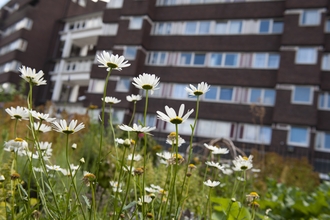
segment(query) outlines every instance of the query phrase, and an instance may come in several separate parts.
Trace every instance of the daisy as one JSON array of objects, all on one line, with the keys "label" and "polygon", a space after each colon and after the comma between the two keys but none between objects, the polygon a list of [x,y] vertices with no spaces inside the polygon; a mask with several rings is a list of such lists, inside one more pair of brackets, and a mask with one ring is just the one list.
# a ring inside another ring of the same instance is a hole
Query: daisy
[{"label": "daisy", "polygon": [[70,134],[74,133],[84,128],[85,127],[83,123],[79,123],[81,124],[77,125],[77,120],[72,120],[68,126],[66,120],[60,120],[59,123],[57,121],[53,122],[53,126],[54,130],[61,133]]},{"label": "daisy", "polygon": [[83,172],[83,176],[82,180],[85,184],[86,186],[90,186],[90,183],[95,181],[96,180],[96,176],[93,174],[89,172],[85,171]]},{"label": "daisy", "polygon": [[46,164],[46,168],[49,170],[57,171],[61,171],[62,169],[60,166],[56,165],[50,165]]},{"label": "daisy", "polygon": [[16,139],[10,140],[4,144],[4,149],[5,151],[14,152],[24,151],[28,148],[28,144],[24,139],[20,138],[14,138]]},{"label": "daisy", "polygon": [[212,161],[209,162],[208,160],[206,163],[205,161],[205,164],[212,167],[216,167],[217,169],[222,170],[225,168],[218,163],[216,163]]},{"label": "daisy", "polygon": [[126,60],[125,62],[125,57],[111,54],[105,51],[104,50],[101,54],[97,55],[97,61],[103,65],[99,65],[99,67],[106,67],[108,72],[110,69],[114,69],[120,71],[124,68],[129,66],[132,65],[127,63],[128,61]]},{"label": "daisy", "polygon": [[214,150],[213,149],[212,154],[228,154],[229,152],[230,151],[226,148],[218,148]]},{"label": "daisy", "polygon": [[[167,138],[166,143],[172,145],[176,145],[176,139]],[[177,146],[179,147],[183,144],[186,143],[184,139],[179,136],[178,138],[178,142]]]},{"label": "daisy", "polygon": [[188,119],[188,117],[194,112],[193,108],[192,110],[188,110],[188,112],[183,116],[185,105],[183,104],[181,104],[178,114],[176,114],[175,110],[172,108],[167,107],[169,106],[165,106],[165,110],[167,114],[167,115],[162,112],[158,111],[157,110],[158,118],[164,121],[169,122],[173,124],[180,124],[184,122],[184,121]]},{"label": "daisy", "polygon": [[214,188],[212,187],[215,187],[217,186],[221,183],[218,181],[211,181],[210,179],[208,180],[204,182],[203,181],[204,185]]},{"label": "daisy", "polygon": [[134,123],[133,126],[134,127],[131,127],[127,125],[118,125],[118,127],[122,130],[127,131],[131,131],[139,133],[144,133],[149,134],[149,132],[156,129],[156,127],[143,127],[140,125],[138,125]]},{"label": "daisy", "polygon": [[[52,151],[52,143],[48,142],[39,142],[39,146],[38,144],[40,151],[42,151],[47,152],[47,149],[50,153]],[[50,149],[51,151],[49,151]]]},{"label": "daisy", "polygon": [[116,104],[121,102],[122,101],[114,97],[107,97],[109,96],[105,97],[105,100],[102,99],[104,98],[100,98],[103,100],[101,101],[105,101],[105,103],[112,104]]},{"label": "daisy", "polygon": [[194,96],[199,96],[204,94],[209,91],[210,85],[206,84],[208,83],[202,82],[198,84],[197,88],[194,86],[190,84],[189,87],[186,87],[186,91],[187,91],[189,95]]},{"label": "daisy", "polygon": [[132,83],[136,88],[146,90],[150,90],[152,95],[154,91],[158,89],[159,88],[155,88],[159,85],[159,80],[160,78],[155,76],[154,74],[143,73],[142,75],[139,75],[139,77],[134,77],[133,80],[134,82]]},{"label": "daisy", "polygon": [[129,161],[133,160],[136,161],[140,161],[142,158],[142,156],[138,154],[136,155],[134,155],[134,158],[132,154],[130,154],[127,156],[127,160],[131,160]]},{"label": "daisy", "polygon": [[122,192],[122,188],[121,190],[122,184],[118,184],[118,182],[116,181],[110,181],[110,185],[112,186],[112,190],[115,192],[118,192],[116,191],[121,192]]},{"label": "daisy", "polygon": [[127,101],[130,102],[136,102],[142,100],[142,96],[140,95],[135,95],[133,94],[129,96],[126,96]]},{"label": "daisy", "polygon": [[138,201],[141,205],[144,201],[144,203],[149,203],[153,200],[152,199],[150,196],[146,195],[144,196],[138,199],[140,200]]},{"label": "daisy", "polygon": [[56,118],[51,118],[50,119],[49,114],[45,114],[37,112],[33,110],[31,111],[30,111],[33,117],[37,119],[38,120],[43,121],[43,120],[48,122],[52,122],[56,120]]},{"label": "daisy", "polygon": [[216,146],[206,144],[205,142],[204,145],[204,146],[211,151],[214,151],[218,149]]},{"label": "daisy", "polygon": [[34,127],[35,131],[42,132],[40,133],[45,133],[50,131],[52,130],[50,126],[43,124],[38,123],[34,123]]},{"label": "daisy", "polygon": [[44,75],[43,71],[40,70],[37,74],[36,71],[36,70],[29,67],[27,67],[23,66],[19,68],[19,71],[23,74],[19,76],[29,83],[33,83],[32,84],[37,86],[42,85],[46,85],[46,81],[43,77]]},{"label": "daisy", "polygon": [[14,107],[6,108],[5,110],[11,117],[12,119],[23,120],[21,119],[25,120],[28,120],[29,118],[29,112],[26,108],[18,106],[15,109]]},{"label": "daisy", "polygon": [[235,158],[236,159],[232,161],[234,165],[233,170],[238,171],[244,171],[252,168],[253,167],[252,160],[253,159],[253,155],[248,156],[250,157],[245,157],[245,156],[243,157],[239,155],[239,156]]}]

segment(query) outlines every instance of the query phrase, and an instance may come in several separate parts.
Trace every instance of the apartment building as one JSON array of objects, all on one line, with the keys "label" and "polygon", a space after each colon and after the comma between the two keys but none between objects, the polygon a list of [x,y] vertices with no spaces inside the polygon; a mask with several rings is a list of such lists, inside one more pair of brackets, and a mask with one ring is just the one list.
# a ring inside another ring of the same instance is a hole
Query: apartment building
[{"label": "apartment building", "polygon": [[[56,47],[49,50],[48,61],[43,61],[43,66],[49,66],[49,78],[51,82],[49,98],[58,103],[73,103],[72,108],[82,112],[91,104],[100,106],[106,72],[96,64],[95,55],[105,50],[115,54],[124,55],[132,65],[119,72],[114,71],[108,84],[107,95],[116,97],[123,101],[113,106],[115,123],[125,123],[130,119],[133,109],[132,104],[125,101],[126,95],[140,93],[131,83],[133,78],[144,72],[159,76],[161,81],[160,89],[150,96],[147,121],[148,125],[157,127],[154,137],[161,140],[174,130],[173,126],[156,119],[156,110],[164,111],[165,104],[177,110],[181,103],[185,103],[187,109],[195,108],[195,99],[187,95],[184,88],[190,84],[196,85],[204,80],[211,85],[210,91],[201,98],[199,117],[194,141],[223,137],[230,138],[236,146],[248,152],[252,149],[264,147],[265,151],[271,151],[292,157],[307,157],[316,170],[325,173],[330,171],[330,72],[330,19],[329,12],[330,2],[326,0],[311,1],[306,0],[112,0],[107,3],[103,2],[63,1],[80,9],[81,14],[74,10],[60,18],[62,26],[57,32]],[[190,134],[190,122],[194,119],[190,119],[180,127],[180,135],[187,138]],[[137,102],[137,120],[143,118],[144,102]],[[81,2],[94,6],[93,10],[89,7],[83,7]],[[0,55],[0,67],[4,60],[6,56]],[[0,40],[0,45],[6,44]]]}]

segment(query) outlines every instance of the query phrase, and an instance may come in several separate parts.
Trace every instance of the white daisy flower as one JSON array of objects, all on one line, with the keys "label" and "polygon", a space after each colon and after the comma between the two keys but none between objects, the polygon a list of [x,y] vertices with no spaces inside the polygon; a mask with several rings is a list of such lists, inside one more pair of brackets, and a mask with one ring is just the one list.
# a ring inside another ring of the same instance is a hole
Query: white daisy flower
[{"label": "white daisy flower", "polygon": [[152,95],[155,90],[160,89],[156,87],[159,85],[159,80],[160,78],[155,76],[154,74],[142,73],[144,74],[137,76],[139,77],[134,77],[133,80],[134,82],[132,83],[136,88],[146,90],[150,90],[151,94]]},{"label": "white daisy flower", "polygon": [[[172,145],[176,145],[176,132],[172,132],[167,136],[166,143]],[[179,147],[186,142],[185,141],[185,140],[178,135],[178,141],[177,146]]]},{"label": "white daisy flower", "polygon": [[184,122],[188,119],[188,118],[194,111],[193,109],[188,111],[183,117],[185,106],[184,104],[181,104],[178,114],[176,114],[175,110],[172,108],[167,107],[169,106],[165,106],[166,115],[163,112],[157,111],[158,116],[157,117],[162,120],[174,124],[180,124]]},{"label": "white daisy flower", "polygon": [[36,123],[34,121],[34,127],[35,131],[42,132],[40,133],[45,133],[50,131],[53,129],[49,126],[44,124]]},{"label": "white daisy flower", "polygon": [[4,175],[0,175],[0,182],[6,181],[5,180],[5,179]]},{"label": "white daisy flower", "polygon": [[226,175],[231,175],[233,172],[233,170],[228,168],[224,168],[226,169],[222,169],[222,172]]},{"label": "white daisy flower", "polygon": [[212,167],[216,167],[217,169],[222,170],[225,168],[218,163],[216,163],[212,161],[209,162],[208,160],[206,163],[205,161],[205,164]]},{"label": "white daisy flower", "polygon": [[149,132],[156,129],[156,127],[144,127],[140,125],[138,125],[134,123],[133,126],[134,127],[131,127],[127,125],[118,125],[118,127],[122,130],[127,131],[131,131],[139,133],[144,133],[149,134]]},{"label": "white daisy flower", "polygon": [[212,187],[215,187],[217,186],[221,183],[218,181],[211,181],[210,179],[208,180],[204,182],[203,181],[204,185],[214,188]]},{"label": "white daisy flower", "polygon": [[165,160],[167,160],[171,158],[172,158],[172,153],[165,151],[164,152],[158,153],[156,153],[156,155]]},{"label": "white daisy flower", "polygon": [[61,171],[62,169],[60,166],[56,165],[50,165],[46,164],[46,168],[49,170],[57,171]]},{"label": "white daisy flower", "polygon": [[187,91],[189,95],[194,96],[199,96],[204,94],[209,91],[210,85],[206,84],[208,83],[202,82],[198,84],[197,88],[194,86],[190,84],[189,87],[186,87],[186,91]]},{"label": "white daisy flower", "polygon": [[33,117],[41,121],[43,121],[43,120],[48,122],[52,122],[56,120],[56,118],[51,118],[50,119],[49,114],[45,114],[34,111],[36,110],[32,110],[30,111]]},{"label": "white daisy flower", "polygon": [[204,145],[204,146],[211,151],[214,151],[218,149],[216,146],[206,144],[205,142]]},{"label": "white daisy flower", "polygon": [[143,203],[149,203],[153,200],[152,199],[150,196],[146,195],[144,196],[138,199],[140,200],[138,202],[142,204]]},{"label": "white daisy flower", "polygon": [[124,140],[120,138],[115,138],[115,142],[119,144],[124,144]]},{"label": "white daisy flower", "polygon": [[18,106],[15,109],[14,107],[6,108],[5,110],[11,117],[12,119],[23,120],[21,119],[25,120],[28,120],[29,118],[29,112],[26,108]]},{"label": "white daisy flower", "polygon": [[130,102],[136,102],[142,100],[142,96],[140,95],[135,95],[133,94],[129,96],[126,96],[127,101]]},{"label": "white daisy flower", "polygon": [[66,120],[60,120],[58,123],[57,121],[53,122],[53,126],[54,130],[61,133],[70,134],[77,132],[85,127],[83,123],[79,123],[81,124],[77,125],[77,120],[72,120],[68,126]]},{"label": "white daisy flower", "polygon": [[44,75],[43,71],[40,70],[37,74],[36,71],[36,70],[29,67],[27,67],[23,66],[19,68],[19,71],[23,74],[19,76],[29,83],[33,83],[32,84],[37,86],[42,85],[46,85],[46,81],[43,77]]},{"label": "white daisy flower", "polygon": [[213,149],[212,154],[228,154],[229,152],[230,151],[226,148],[218,148],[214,150]]},{"label": "white daisy flower", "polygon": [[252,168],[253,167],[252,160],[253,159],[253,155],[248,156],[250,157],[245,157],[245,156],[243,157],[239,155],[239,156],[235,158],[236,159],[232,161],[234,165],[233,170],[238,171],[244,171]]},{"label": "white daisy flower", "polygon": [[112,69],[120,71],[124,68],[129,66],[132,65],[127,63],[128,61],[126,60],[125,62],[125,57],[111,54],[105,51],[104,50],[101,54],[97,55],[97,61],[103,65],[99,65],[99,67],[106,67],[108,72],[111,68]]},{"label": "white daisy flower", "polygon": [[13,152],[17,152],[26,151],[27,147],[28,149],[28,144],[24,139],[20,138],[16,138],[11,140],[10,139],[7,143],[6,141],[4,145],[4,150],[6,151]]},{"label": "white daisy flower", "polygon": [[142,157],[140,154],[134,155],[134,156],[133,158],[133,154],[129,154],[127,157],[127,161],[128,160],[132,161],[130,160],[139,161],[143,158]]},{"label": "white daisy flower", "polygon": [[114,97],[107,97],[109,96],[105,97],[105,100],[102,99],[104,98],[100,98],[103,100],[101,101],[105,101],[105,103],[112,104],[116,104],[121,102],[122,101]]},{"label": "white daisy flower", "polygon": [[110,185],[111,185],[113,191],[115,192],[119,191],[117,192],[122,192],[122,188],[121,190],[122,184],[118,184],[118,181],[110,181]]}]

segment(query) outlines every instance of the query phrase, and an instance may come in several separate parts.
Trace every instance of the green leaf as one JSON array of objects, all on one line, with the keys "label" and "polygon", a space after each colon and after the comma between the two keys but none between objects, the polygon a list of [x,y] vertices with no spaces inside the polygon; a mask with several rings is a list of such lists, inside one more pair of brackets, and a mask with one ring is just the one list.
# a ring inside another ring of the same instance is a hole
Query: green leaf
[{"label": "green leaf", "polygon": [[137,204],[137,203],[138,202],[134,201],[132,202],[127,205],[123,207],[123,210],[129,209]]}]

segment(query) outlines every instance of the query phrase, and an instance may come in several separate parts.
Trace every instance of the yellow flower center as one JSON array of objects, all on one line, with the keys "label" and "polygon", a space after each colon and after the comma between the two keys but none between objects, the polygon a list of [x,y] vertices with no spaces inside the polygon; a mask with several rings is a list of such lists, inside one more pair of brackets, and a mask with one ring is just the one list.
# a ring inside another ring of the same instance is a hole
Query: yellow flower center
[{"label": "yellow flower center", "polygon": [[199,90],[195,90],[197,91],[194,91],[194,93],[197,97],[198,96],[203,94],[203,92]]},{"label": "yellow flower center", "polygon": [[17,119],[21,119],[22,117],[19,115],[15,115],[13,116]]},{"label": "yellow flower center", "polygon": [[15,142],[22,142],[25,141],[21,138],[15,138]]},{"label": "yellow flower center", "polygon": [[172,132],[167,136],[172,137],[176,137],[176,132]]},{"label": "yellow flower center", "polygon": [[248,157],[245,156],[241,158],[245,159],[243,160],[248,160]]},{"label": "yellow flower center", "polygon": [[256,192],[252,192],[251,191],[250,196],[255,197],[259,197],[259,196]]},{"label": "yellow flower center", "polygon": [[73,130],[69,130],[69,127],[66,127],[66,130],[63,130],[63,133],[67,134],[71,134],[75,131]]},{"label": "yellow flower center", "polygon": [[108,62],[106,65],[110,68],[118,68],[118,65],[117,64]]},{"label": "yellow flower center", "polygon": [[146,84],[141,87],[146,90],[150,90],[154,87],[152,85]]},{"label": "yellow flower center", "polygon": [[179,154],[173,154],[173,156],[171,157],[181,159],[184,158]]},{"label": "yellow flower center", "polygon": [[177,116],[176,117],[171,119],[170,122],[173,124],[181,124],[183,120],[183,119]]}]

